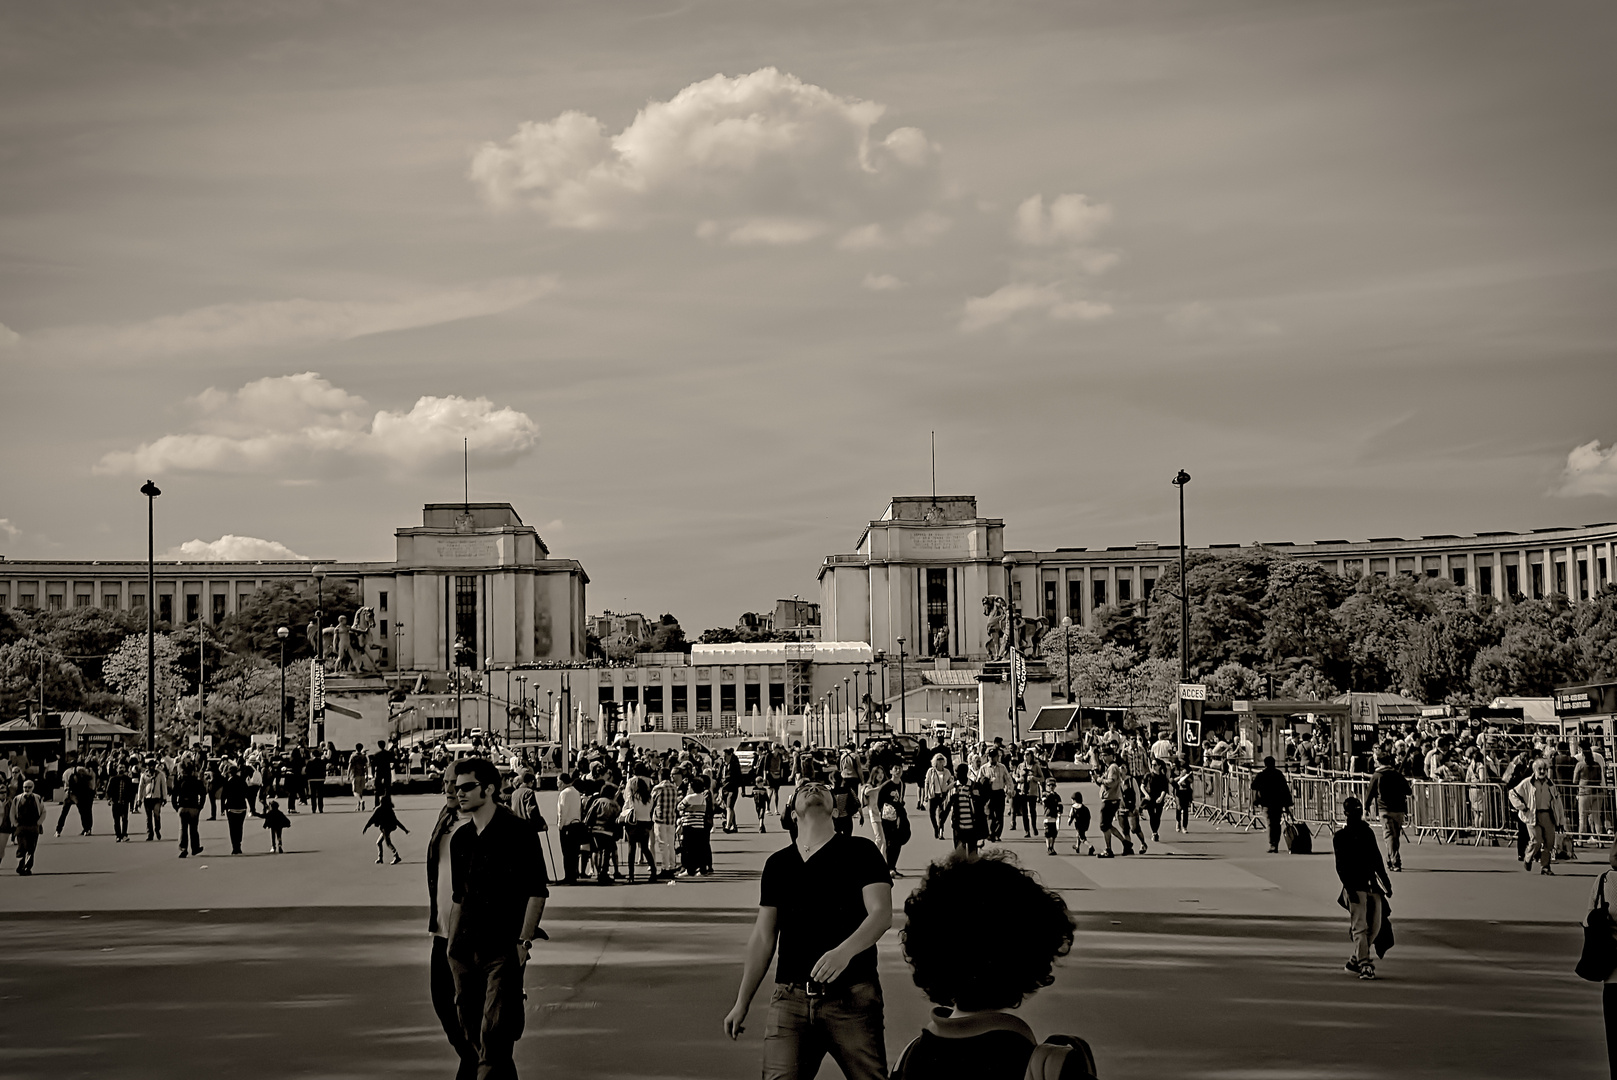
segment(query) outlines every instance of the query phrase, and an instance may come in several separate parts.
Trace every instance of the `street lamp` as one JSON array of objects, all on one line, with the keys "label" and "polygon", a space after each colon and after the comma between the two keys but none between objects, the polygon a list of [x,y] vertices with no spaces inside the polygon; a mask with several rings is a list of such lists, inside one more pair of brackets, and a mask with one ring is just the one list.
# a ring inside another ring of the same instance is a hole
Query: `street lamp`
[{"label": "street lamp", "polygon": [[508,664],[504,668],[507,678],[507,692],[505,702],[507,717],[507,743],[510,743],[511,713],[511,684],[513,667]]},{"label": "street lamp", "polygon": [[280,678],[279,723],[279,735],[278,748],[284,749],[286,734],[286,645],[290,632],[288,627],[282,626],[275,631],[280,644]]},{"label": "street lamp", "polygon": [[900,734],[907,734],[907,697],[904,670],[904,662],[906,657],[905,646],[906,640],[904,636],[898,636],[896,640],[900,650],[899,655],[900,677]]},{"label": "street lamp", "polygon": [[853,695],[853,689],[849,683],[857,681],[845,676],[843,680],[845,705],[844,714],[844,729],[847,736],[846,741],[852,742],[857,724],[857,716]]},{"label": "street lamp", "polygon": [[1188,591],[1186,579],[1187,567],[1187,559],[1185,533],[1185,513],[1184,492],[1192,477],[1181,468],[1171,482],[1179,489],[1179,514],[1180,536],[1179,541],[1180,570],[1179,589],[1181,606],[1180,663],[1180,682],[1188,682]]},{"label": "street lamp", "polygon": [[547,688],[547,707],[546,738],[549,739],[551,735],[552,725],[555,719],[553,708],[553,690]]},{"label": "street lamp", "polygon": [[146,741],[148,753],[153,752],[155,748],[155,613],[156,606],[154,548],[154,501],[161,493],[160,489],[149,479],[139,491],[148,498],[148,527],[147,624]]},{"label": "street lamp", "polygon": [[[315,613],[317,663],[323,672],[324,662],[323,607],[323,579],[325,575],[323,570],[317,569],[312,574],[317,587],[317,605]],[[315,733],[317,744],[325,744],[324,709],[318,713],[315,713],[312,718],[317,725]]]},{"label": "street lamp", "polygon": [[493,729],[492,718],[492,666],[495,659],[491,656],[485,657],[483,670],[486,696],[486,707],[485,714],[487,726],[487,734],[491,742]]}]

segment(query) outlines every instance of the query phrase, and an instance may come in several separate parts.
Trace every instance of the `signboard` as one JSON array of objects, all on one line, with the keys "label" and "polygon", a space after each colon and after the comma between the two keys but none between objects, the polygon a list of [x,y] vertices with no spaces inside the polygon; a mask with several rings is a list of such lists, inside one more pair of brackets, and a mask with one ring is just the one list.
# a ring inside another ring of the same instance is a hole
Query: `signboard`
[{"label": "signboard", "polygon": [[274,746],[277,741],[277,736],[272,733],[255,733],[250,735],[250,741],[252,745],[261,746]]},{"label": "signboard", "polygon": [[1179,700],[1205,701],[1207,698],[1206,685],[1193,683],[1180,683],[1179,688]]},{"label": "signboard", "polygon": [[1354,720],[1351,727],[1351,751],[1354,755],[1371,752],[1377,743],[1377,723]]},{"label": "signboard", "polygon": [[1201,721],[1188,719],[1183,722],[1184,730],[1182,742],[1185,747],[1199,746],[1201,742]]}]

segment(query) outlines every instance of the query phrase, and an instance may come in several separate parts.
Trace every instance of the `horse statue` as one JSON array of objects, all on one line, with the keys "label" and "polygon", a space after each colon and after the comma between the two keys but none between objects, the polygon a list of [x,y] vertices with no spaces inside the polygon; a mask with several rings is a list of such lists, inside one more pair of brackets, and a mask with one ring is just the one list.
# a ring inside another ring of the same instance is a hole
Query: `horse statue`
[{"label": "horse statue", "polygon": [[1026,657],[1038,657],[1041,641],[1049,629],[1048,622],[1045,617],[1041,616],[1031,620],[1021,619],[1017,628],[1017,644],[1019,649]]},{"label": "horse statue", "polygon": [[1008,650],[1010,619],[1010,610],[1007,602],[1002,596],[990,595],[982,598],[983,615],[987,617],[986,630],[986,647],[989,661],[1004,660]]},{"label": "horse statue", "polygon": [[380,651],[380,644],[372,644],[370,637],[376,626],[376,619],[374,609],[368,606],[362,606],[356,610],[351,627],[351,644],[350,655],[355,662],[356,670],[376,673],[377,667],[371,654],[373,649]]}]

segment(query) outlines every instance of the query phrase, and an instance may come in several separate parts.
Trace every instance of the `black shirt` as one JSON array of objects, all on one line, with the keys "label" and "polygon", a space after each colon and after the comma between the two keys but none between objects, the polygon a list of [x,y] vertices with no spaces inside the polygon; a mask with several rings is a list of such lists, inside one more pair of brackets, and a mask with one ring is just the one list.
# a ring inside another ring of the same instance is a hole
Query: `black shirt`
[{"label": "black shirt", "polygon": [[[796,843],[778,851],[767,860],[761,877],[760,906],[776,908],[779,949],[775,980],[779,983],[805,983],[816,960],[851,936],[868,915],[861,890],[869,884],[890,884],[891,878],[879,848],[868,838],[835,834],[805,864]],[[836,982],[841,987],[875,980],[877,949],[873,946],[857,954]]]},{"label": "black shirt", "polygon": [[460,829],[453,834],[450,845],[452,897],[461,912],[450,951],[453,955],[486,959],[514,950],[520,936],[525,911],[529,898],[549,896],[541,844],[532,828],[504,807],[496,806],[493,817],[480,833],[475,827]]}]

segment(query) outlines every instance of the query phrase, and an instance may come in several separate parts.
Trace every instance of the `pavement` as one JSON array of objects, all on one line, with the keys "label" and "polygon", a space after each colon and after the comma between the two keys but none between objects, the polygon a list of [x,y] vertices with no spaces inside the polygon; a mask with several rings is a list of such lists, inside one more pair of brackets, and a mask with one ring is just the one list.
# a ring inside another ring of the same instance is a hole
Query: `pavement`
[{"label": "pavement", "polygon": [[[1511,848],[1409,845],[1392,904],[1399,943],[1365,984],[1340,970],[1349,947],[1330,855],[1267,855],[1264,835],[1194,820],[1189,835],[1168,834],[1145,855],[1107,860],[1072,854],[1069,828],[1050,857],[1042,840],[1008,836],[1003,846],[1065,898],[1080,923],[1076,944],[1051,985],[1020,1010],[1037,1032],[1082,1034],[1094,1046],[1103,1080],[1170,1076],[1211,1080],[1355,1080],[1374,1077],[1606,1077],[1599,989],[1574,977],[1584,904],[1607,853],[1587,850],[1551,878],[1522,872]],[[0,866],[0,1072],[6,1078],[125,1077],[355,1078],[453,1075],[454,1063],[429,1002],[423,848],[439,799],[414,795],[400,799],[402,865],[380,865],[351,800],[328,799],[328,814],[294,816],[283,856],[268,853],[268,834],[249,818],[246,855],[229,856],[223,821],[203,822],[203,856],[177,860],[177,841],[114,843],[109,835],[45,837],[33,877],[17,878],[11,852]],[[549,934],[527,975],[528,1027],[516,1057],[522,1074],[592,1078],[756,1076],[767,993],[761,991],[741,1040],[726,1040],[719,1025],[734,995],[763,860],[787,840],[771,823],[769,833],[714,834],[716,875],[690,883],[556,887],[544,921]],[[895,927],[879,948],[891,1058],[921,1028],[929,1006],[908,978]],[[947,847],[912,810],[915,839],[900,859],[895,908]],[[962,932],[993,935],[992,922]]]}]

